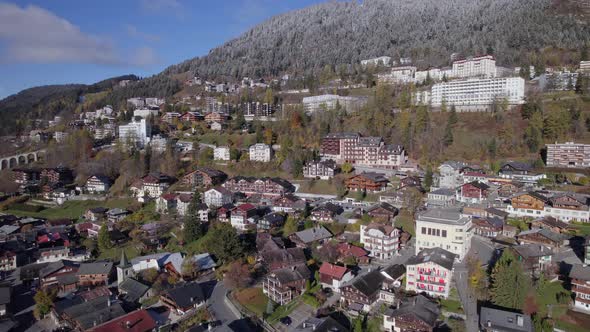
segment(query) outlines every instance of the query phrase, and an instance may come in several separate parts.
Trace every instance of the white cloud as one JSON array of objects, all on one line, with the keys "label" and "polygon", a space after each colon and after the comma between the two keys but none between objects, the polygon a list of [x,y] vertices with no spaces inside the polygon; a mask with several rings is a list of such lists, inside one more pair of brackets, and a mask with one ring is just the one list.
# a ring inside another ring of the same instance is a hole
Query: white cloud
[{"label": "white cloud", "polygon": [[149,42],[157,42],[160,40],[160,36],[152,34],[145,33],[138,30],[136,26],[130,24],[126,24],[125,27],[126,33],[131,37],[135,38],[142,39]]},{"label": "white cloud", "polygon": [[[126,51],[123,55],[110,39],[82,32],[79,27],[60,17],[42,8],[35,6],[20,7],[16,5],[7,3],[0,3],[0,61],[7,63],[54,63],[58,62],[67,63],[86,63],[108,65],[148,66],[158,62],[158,58],[154,49],[147,47],[142,47],[132,51]],[[126,27],[128,35],[149,41],[157,40],[157,36],[142,33],[130,25]]]},{"label": "white cloud", "polygon": [[35,62],[39,63],[58,62],[74,62],[104,64],[116,64],[121,62],[113,44],[110,40],[82,32],[80,28],[42,8],[35,6],[20,7],[14,4],[0,3],[0,39],[4,44],[4,51],[0,56],[4,62]]}]

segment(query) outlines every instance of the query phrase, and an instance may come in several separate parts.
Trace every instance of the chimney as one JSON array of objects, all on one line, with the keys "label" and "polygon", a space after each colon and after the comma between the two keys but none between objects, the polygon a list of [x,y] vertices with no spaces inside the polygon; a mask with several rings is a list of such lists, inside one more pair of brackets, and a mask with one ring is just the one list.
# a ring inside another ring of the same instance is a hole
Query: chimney
[{"label": "chimney", "polygon": [[522,315],[517,315],[517,324],[520,328],[521,327],[524,325],[524,320]]},{"label": "chimney", "polygon": [[111,305],[111,301],[109,297],[107,301],[107,306],[110,307]]},{"label": "chimney", "polygon": [[487,320],[487,326],[490,327],[492,326],[490,325],[492,325],[490,320]]}]

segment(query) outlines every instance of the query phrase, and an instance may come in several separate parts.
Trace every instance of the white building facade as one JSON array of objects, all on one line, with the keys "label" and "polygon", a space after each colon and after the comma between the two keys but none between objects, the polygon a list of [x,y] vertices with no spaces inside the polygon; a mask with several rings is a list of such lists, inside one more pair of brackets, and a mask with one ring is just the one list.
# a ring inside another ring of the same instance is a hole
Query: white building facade
[{"label": "white building facade", "polygon": [[228,161],[231,159],[230,154],[230,148],[227,146],[220,146],[214,148],[214,160],[224,161]]},{"label": "white building facade", "polygon": [[138,146],[143,147],[150,142],[151,134],[151,125],[144,119],[140,119],[142,120],[132,122],[126,125],[119,126],[119,140],[124,144],[133,144]]},{"label": "white building facade", "polygon": [[416,220],[416,254],[425,249],[438,247],[446,250],[458,256],[459,260],[462,260],[468,252],[471,245],[472,231],[472,223],[471,216],[464,215],[459,212],[447,209],[435,208],[419,215]]},{"label": "white building facade", "polygon": [[270,162],[272,158],[273,152],[271,146],[262,143],[258,143],[249,147],[249,155],[250,161],[265,162]]}]

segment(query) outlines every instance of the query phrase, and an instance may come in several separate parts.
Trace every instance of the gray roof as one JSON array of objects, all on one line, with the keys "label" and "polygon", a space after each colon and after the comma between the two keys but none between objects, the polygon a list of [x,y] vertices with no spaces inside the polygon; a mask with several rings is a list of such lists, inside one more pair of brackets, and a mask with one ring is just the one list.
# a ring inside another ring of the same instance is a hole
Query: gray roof
[{"label": "gray roof", "polygon": [[422,295],[418,295],[414,297],[404,299],[398,309],[390,309],[386,311],[384,315],[389,317],[412,316],[430,326],[434,327],[439,316],[440,310],[437,304]]},{"label": "gray roof", "polygon": [[504,310],[482,307],[480,314],[480,326],[485,327],[489,327],[495,331],[502,332],[518,332],[522,331],[533,332],[533,327],[531,317],[525,314],[512,312]]},{"label": "gray roof", "polygon": [[294,331],[299,332],[345,332],[350,331],[332,318],[328,316],[329,317],[317,318],[309,318],[300,325],[296,327]]},{"label": "gray roof", "polygon": [[351,285],[356,289],[369,298],[371,296],[381,289],[382,283],[385,277],[382,274],[380,270],[375,270],[359,276],[351,281]]},{"label": "gray roof", "polygon": [[423,221],[430,222],[447,224],[456,225],[464,225],[472,219],[468,216],[463,216],[457,209],[447,208],[446,209],[440,208],[434,208],[426,211],[418,216],[418,220]]},{"label": "gray roof", "polygon": [[301,264],[296,266],[276,270],[272,272],[271,276],[273,276],[280,281],[281,284],[286,284],[295,281],[302,280],[306,280],[311,277],[311,273],[305,264]]},{"label": "gray roof", "polygon": [[590,281],[590,266],[578,265],[574,265],[571,270],[569,275],[571,279],[576,279]]},{"label": "gray roof", "polygon": [[132,278],[126,278],[119,286],[119,290],[124,293],[123,299],[129,302],[136,302],[148,291],[150,287]]},{"label": "gray roof", "polygon": [[549,239],[554,242],[560,242],[564,241],[566,237],[562,234],[556,233],[551,231],[551,230],[544,228],[540,229],[534,229],[521,232],[516,236],[519,237],[534,234],[539,234]]},{"label": "gray roof", "polygon": [[10,287],[1,287],[0,290],[0,304],[7,304],[11,302],[11,291]]},{"label": "gray roof", "polygon": [[453,269],[454,260],[458,256],[450,252],[441,248],[436,247],[432,248],[424,249],[414,256],[410,257],[406,263],[406,265],[415,265],[424,263],[428,262],[432,262],[445,268],[449,270]]},{"label": "gray roof", "polygon": [[309,243],[320,240],[332,237],[332,235],[327,229],[322,226],[318,226],[316,227],[297,232],[295,234],[299,239],[305,243]]},{"label": "gray roof", "polygon": [[192,261],[195,262],[199,271],[211,269],[217,266],[217,264],[213,259],[209,253],[203,253],[201,254],[195,255],[192,257]]},{"label": "gray roof", "polygon": [[456,193],[455,189],[447,188],[441,188],[439,189],[438,189],[428,193],[429,194],[441,195],[450,196],[455,196],[456,194]]},{"label": "gray roof", "polygon": [[205,301],[205,297],[201,287],[198,283],[194,282],[192,283],[188,283],[178,287],[165,291],[165,294],[172,300],[181,308],[186,308],[198,303]]},{"label": "gray roof", "polygon": [[78,304],[74,305],[64,309],[63,313],[75,320],[81,326],[83,330],[87,330],[95,325],[99,325],[106,322],[121,316],[125,314],[125,312],[119,303],[110,304],[108,296],[103,296]]},{"label": "gray roof", "polygon": [[0,235],[8,235],[13,233],[20,229],[20,227],[19,226],[9,225],[4,225],[0,227]]},{"label": "gray roof", "polygon": [[113,263],[111,262],[95,262],[91,263],[84,263],[80,264],[80,266],[78,270],[77,275],[81,275],[102,274],[108,274],[112,271]]},{"label": "gray roof", "polygon": [[517,253],[525,258],[540,257],[547,256],[551,256],[555,253],[549,247],[539,244],[522,244],[524,245],[513,246],[513,248]]}]

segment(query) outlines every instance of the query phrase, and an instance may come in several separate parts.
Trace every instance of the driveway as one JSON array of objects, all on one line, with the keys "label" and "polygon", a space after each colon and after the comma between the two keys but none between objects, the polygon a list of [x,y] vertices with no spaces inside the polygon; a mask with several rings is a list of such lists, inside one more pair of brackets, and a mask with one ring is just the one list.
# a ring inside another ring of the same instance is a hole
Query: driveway
[{"label": "driveway", "polygon": [[232,310],[228,306],[226,302],[226,296],[227,290],[223,284],[223,282],[217,282],[213,280],[204,284],[205,295],[210,295],[208,301],[208,309],[215,318],[217,331],[251,331],[250,327],[246,321],[240,317],[236,316]]},{"label": "driveway", "polygon": [[295,308],[289,315],[292,321],[289,327],[279,323],[275,326],[278,330],[283,331],[293,331],[305,321],[312,316],[315,311],[312,307],[302,302]]}]

